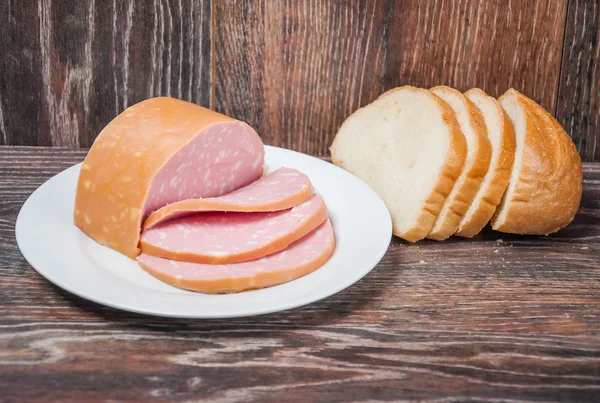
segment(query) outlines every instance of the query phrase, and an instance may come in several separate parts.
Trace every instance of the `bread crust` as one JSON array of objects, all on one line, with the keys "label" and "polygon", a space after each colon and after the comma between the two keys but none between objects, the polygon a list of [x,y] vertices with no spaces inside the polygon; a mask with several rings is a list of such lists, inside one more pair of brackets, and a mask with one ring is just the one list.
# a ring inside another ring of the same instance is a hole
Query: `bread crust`
[{"label": "bread crust", "polygon": [[[492,228],[497,231],[520,234],[547,235],[567,226],[573,219],[578,209],[582,192],[582,178],[581,161],[574,144],[563,128],[546,110],[529,98],[511,88],[499,99],[501,106],[508,97],[515,97],[525,114],[525,134],[522,160],[514,193],[510,199],[504,199],[492,219]],[[499,216],[502,209],[508,209],[504,218],[500,221]]]},{"label": "bread crust", "polygon": [[500,105],[497,100],[478,88],[474,88],[467,91],[464,95],[468,98],[476,96],[485,97],[493,103],[497,111],[503,118],[501,122],[501,138],[499,144],[498,158],[495,167],[490,166],[488,173],[491,177],[488,185],[481,195],[478,193],[473,203],[463,218],[455,235],[463,237],[472,237],[480,232],[483,227],[489,222],[502,198],[509,181],[514,160],[516,147],[516,139],[513,125],[508,115]]},{"label": "bread crust", "polygon": [[[488,170],[492,152],[491,145],[487,137],[487,130],[483,116],[476,106],[460,92],[447,86],[438,86],[430,89],[431,93],[436,95],[443,92],[450,92],[454,95],[460,97],[467,109],[469,116],[470,124],[473,128],[477,137],[477,146],[472,165],[462,168],[468,170],[463,174],[466,175],[464,180],[454,192],[454,196],[450,196],[445,202],[444,208],[448,207],[442,212],[438,216],[431,230],[427,235],[427,239],[440,240],[445,240],[456,232],[464,215],[471,204]],[[445,102],[440,98],[440,102]]]}]

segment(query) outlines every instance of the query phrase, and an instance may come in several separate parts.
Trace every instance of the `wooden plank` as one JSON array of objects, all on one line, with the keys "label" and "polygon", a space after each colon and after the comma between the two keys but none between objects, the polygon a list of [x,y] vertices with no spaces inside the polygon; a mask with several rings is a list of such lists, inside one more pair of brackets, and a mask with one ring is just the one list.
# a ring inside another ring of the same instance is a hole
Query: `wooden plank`
[{"label": "wooden plank", "polygon": [[257,129],[265,142],[317,155],[324,155],[342,119],[362,104],[369,102],[382,90],[380,82],[384,59],[384,35],[387,25],[384,1],[315,1],[293,2],[243,1],[215,1],[215,61],[215,106],[217,110],[247,121]]},{"label": "wooden plank", "polygon": [[411,244],[394,239],[384,259],[365,279],[341,293],[307,307],[256,318],[202,321],[147,317],[100,306],[60,290],[38,275],[20,255],[14,237],[14,225],[20,205],[37,186],[59,171],[82,160],[86,152],[44,148],[0,147],[0,382],[0,395],[9,402],[154,401],[365,401],[369,400],[456,401],[562,401],[595,402],[600,391],[600,264],[600,164],[585,163],[582,205],[572,226],[549,237],[507,235],[487,230],[473,240],[457,238],[442,242],[427,241]]},{"label": "wooden plank", "polygon": [[466,332],[448,333],[422,332],[409,329],[374,327],[310,326],[261,322],[255,323],[232,321],[229,325],[210,323],[185,323],[137,318],[129,326],[74,320],[66,320],[4,327],[10,348],[4,363],[14,362],[11,371],[2,371],[0,386],[9,402],[99,402],[103,401],[184,402],[268,402],[419,401],[496,402],[500,401],[597,402],[598,386],[598,352],[595,338],[561,338],[539,334],[521,337],[495,333]]},{"label": "wooden plank", "polygon": [[36,3],[18,4],[10,1],[1,3],[0,44],[0,118],[0,144],[29,145],[50,145],[72,147],[88,147],[102,128],[127,106],[152,96],[169,95],[210,106],[211,59],[211,9],[209,0],[184,1],[180,0],[133,0],[105,2],[94,0],[74,0],[62,1],[40,0]]},{"label": "wooden plank", "polygon": [[463,91],[473,87],[479,87],[493,96],[499,96],[512,87],[529,96],[551,112],[555,110],[564,27],[568,0],[542,0],[509,2],[502,0],[487,1],[457,0],[409,0],[395,2],[391,14],[385,81],[388,86],[396,86],[408,83],[419,86],[428,87],[439,84],[449,85]]},{"label": "wooden plank", "polygon": [[558,99],[557,118],[572,137],[584,161],[600,161],[600,27],[600,0],[570,0],[568,10]]},{"label": "wooden plank", "polygon": [[17,6],[11,1],[1,1],[0,6],[0,61],[0,145],[12,144],[19,145],[51,145],[48,129],[49,122],[47,116],[43,112],[43,82],[39,60],[39,31],[38,24],[39,20],[37,7]]},{"label": "wooden plank", "polygon": [[[552,111],[556,108],[557,83],[567,1],[553,2],[546,0],[507,3],[499,0],[481,3],[470,0],[384,0],[351,2],[314,0],[299,3],[260,1],[215,1],[215,42],[211,35],[211,3],[207,0],[184,2],[180,0],[130,0],[119,2],[41,0],[17,7],[11,0],[0,5],[6,23],[0,24],[0,128],[0,144],[89,146],[100,129],[127,105],[154,95],[171,95],[205,105],[211,105],[213,85],[216,109],[248,121],[258,128],[266,142],[324,156],[340,122],[355,109],[371,101],[384,90],[402,84],[428,86],[445,83],[463,89],[478,85],[496,96],[513,85]],[[559,117],[573,133],[586,160],[596,158],[598,102],[592,100],[598,73],[578,74],[577,68],[593,69],[598,52],[594,35],[598,14],[576,5],[597,4],[593,1],[573,0],[566,34],[575,39],[565,44],[565,66],[588,58],[587,45],[592,46],[593,59],[563,73],[564,94],[574,94],[558,106]],[[219,62],[211,65],[211,45]]]},{"label": "wooden plank", "polygon": [[241,0],[215,2],[215,104],[218,110],[245,120],[258,129],[266,142],[318,155],[327,155],[329,146],[341,122],[357,108],[371,101],[383,91],[404,84],[427,87],[444,83],[463,90],[477,85],[496,97],[514,86],[553,112],[555,108],[567,0],[556,1],[542,0],[523,2],[452,0],[355,1],[251,2]]}]

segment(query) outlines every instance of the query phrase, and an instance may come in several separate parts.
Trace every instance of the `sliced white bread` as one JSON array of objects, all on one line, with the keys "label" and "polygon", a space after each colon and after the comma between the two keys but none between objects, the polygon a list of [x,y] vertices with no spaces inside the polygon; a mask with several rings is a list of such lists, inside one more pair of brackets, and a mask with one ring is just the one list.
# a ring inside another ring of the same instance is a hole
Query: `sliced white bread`
[{"label": "sliced white bread", "polygon": [[467,140],[467,156],[463,169],[452,190],[448,196],[431,230],[427,236],[428,239],[443,240],[451,236],[456,232],[463,217],[477,193],[489,167],[492,151],[491,144],[487,137],[487,131],[483,116],[473,103],[460,92],[444,85],[429,89],[432,93],[444,100],[455,112],[461,130]]},{"label": "sliced white bread", "polygon": [[532,100],[511,88],[499,100],[500,105],[504,108],[513,123],[516,136],[516,147],[515,160],[507,190],[491,221],[493,229],[509,233],[547,235],[567,226],[574,218],[580,202],[582,190],[582,181],[581,160],[571,139],[558,122],[544,109]]},{"label": "sliced white bread", "polygon": [[487,135],[492,147],[492,153],[489,168],[474,199],[461,221],[456,235],[464,237],[472,237],[480,232],[483,227],[489,222],[502,198],[508,184],[514,159],[516,144],[514,129],[511,121],[496,99],[477,88],[473,88],[464,94],[479,110],[484,118],[487,129]]},{"label": "sliced white bread", "polygon": [[461,171],[466,157],[466,143],[453,112],[445,103],[427,90],[406,86],[394,89],[383,94],[374,102],[354,112],[341,126],[330,149],[333,163],[356,175],[372,187],[382,198],[391,214],[394,234],[406,240],[414,242],[424,238],[430,230],[438,214]]}]

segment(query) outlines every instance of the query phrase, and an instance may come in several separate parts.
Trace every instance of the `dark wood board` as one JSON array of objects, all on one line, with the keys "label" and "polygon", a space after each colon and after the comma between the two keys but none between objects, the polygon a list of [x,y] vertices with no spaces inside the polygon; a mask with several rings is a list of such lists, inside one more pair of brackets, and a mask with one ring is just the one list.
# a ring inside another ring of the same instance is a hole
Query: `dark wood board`
[{"label": "dark wood board", "polygon": [[341,123],[351,112],[373,100],[383,91],[406,84],[424,87],[446,84],[463,91],[478,86],[497,97],[513,86],[554,112],[556,104],[567,1],[540,0],[523,2],[454,0],[356,1],[257,2],[241,0],[215,2],[214,60],[215,64],[215,106],[217,110],[246,120],[260,132],[266,142],[316,155],[328,155],[328,147]]},{"label": "dark wood board", "polygon": [[567,17],[562,64],[557,106],[557,118],[571,135],[583,159],[589,161],[600,161],[600,0],[570,0]]},{"label": "dark wood board", "polygon": [[551,112],[555,110],[565,19],[567,8],[567,0],[541,0],[517,2],[507,2],[502,0],[484,1],[458,0],[454,1],[429,0],[425,1],[412,0],[395,3],[390,16],[385,77],[386,88],[408,83],[419,86],[428,87],[440,84],[452,86],[464,92],[473,87],[479,87],[494,97],[498,97],[511,87],[527,95]]},{"label": "dark wood board", "polygon": [[453,239],[443,242],[426,241],[413,245],[394,239],[381,263],[363,280],[346,290],[323,301],[291,311],[254,318],[204,321],[156,318],[122,312],[86,301],[49,284],[26,263],[16,245],[13,229],[18,211],[31,192],[55,173],[82,160],[86,152],[46,148],[0,147],[0,402],[66,402],[143,401],[147,402],[252,401],[320,402],[325,401],[410,401],[447,402],[486,401],[598,402],[600,388],[600,164],[584,163],[584,194],[578,215],[570,227],[550,237],[522,237],[486,231],[473,240]]},{"label": "dark wood board", "polygon": [[126,107],[147,98],[160,95],[169,95],[210,107],[211,93],[211,5],[209,0],[125,0],[121,1],[75,0],[58,1],[46,0],[20,2],[5,0],[0,3],[0,144],[17,145],[49,145],[65,147],[89,147],[102,128]]},{"label": "dark wood board", "polygon": [[215,1],[214,17],[217,22],[214,33],[215,93],[215,106],[217,110],[247,121],[258,130],[266,143],[277,145],[315,155],[328,155],[328,148],[341,122],[356,109],[376,98],[383,89],[381,81],[385,62],[385,38],[388,25],[386,14],[386,3],[382,1],[351,1],[260,2],[242,1]]},{"label": "dark wood board", "polygon": [[317,155],[327,155],[330,142],[344,118],[388,89],[404,83],[426,87],[445,83],[464,90],[477,85],[496,97],[512,86],[539,102],[558,117],[577,144],[583,160],[600,160],[598,145],[600,115],[598,60],[598,0],[477,1],[473,0],[365,0],[343,1],[306,0],[301,2],[264,0],[130,0],[101,2],[97,0],[43,0],[24,2],[0,1],[0,144],[88,147],[106,123],[127,106],[151,96],[170,95],[214,108],[249,122],[258,129],[265,142]]}]

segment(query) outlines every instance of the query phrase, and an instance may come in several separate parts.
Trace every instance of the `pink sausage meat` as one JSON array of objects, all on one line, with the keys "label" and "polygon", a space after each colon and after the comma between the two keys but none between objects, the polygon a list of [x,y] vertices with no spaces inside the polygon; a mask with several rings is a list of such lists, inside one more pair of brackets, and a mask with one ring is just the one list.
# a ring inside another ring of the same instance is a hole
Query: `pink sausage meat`
[{"label": "pink sausage meat", "polygon": [[254,259],[280,251],[312,231],[327,219],[327,209],[321,196],[316,195],[310,200],[290,209],[276,212],[242,213],[212,212],[202,213],[175,219],[153,227],[143,232],[141,239],[141,252],[149,255],[190,262],[219,264],[246,261]]},{"label": "pink sausage meat", "polygon": [[162,281],[180,288],[209,293],[222,293],[237,292],[249,289],[262,288],[294,280],[311,272],[322,266],[331,256],[335,247],[335,241],[331,223],[327,220],[312,232],[280,252],[258,259],[246,262],[222,265],[217,265],[183,262],[143,254],[139,256],[138,261],[141,267],[149,273]]},{"label": "pink sausage meat", "polygon": [[231,192],[257,180],[260,176],[264,162],[264,149],[260,140],[250,127],[242,123],[220,123],[207,128],[187,145],[180,150],[165,164],[152,181],[144,209],[144,217],[165,205],[185,199],[218,196]]},{"label": "pink sausage meat", "polygon": [[167,205],[151,214],[144,224],[144,229],[148,229],[164,221],[203,211],[236,211],[253,212],[276,211],[287,209],[298,205],[310,199],[315,193],[309,178],[304,174],[294,169],[286,168],[279,168],[273,172],[244,187],[221,196],[208,198],[183,200]]}]

